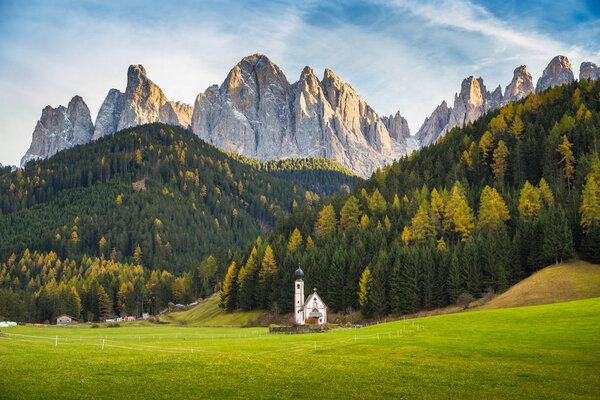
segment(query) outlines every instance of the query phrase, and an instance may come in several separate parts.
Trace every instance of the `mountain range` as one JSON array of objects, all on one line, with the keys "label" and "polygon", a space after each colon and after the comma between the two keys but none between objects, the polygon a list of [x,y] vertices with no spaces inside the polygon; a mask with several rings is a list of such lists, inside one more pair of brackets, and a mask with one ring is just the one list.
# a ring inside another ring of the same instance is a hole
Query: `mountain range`
[{"label": "mountain range", "polygon": [[[160,88],[149,79],[143,65],[131,65],[128,69],[126,90],[110,89],[93,124],[88,107],[80,96],[74,96],[66,107],[45,107],[32,135],[32,144],[20,162],[23,167],[30,160],[48,158],[59,151],[92,141],[126,128],[154,122],[160,122],[188,129],[204,140],[225,150],[265,161],[288,158],[324,157],[337,162],[360,176],[367,177],[376,169],[408,154],[413,147],[427,146],[455,127],[462,127],[487,113],[513,101],[574,80],[573,70],[566,56],[556,56],[548,65],[534,87],[532,78],[525,65],[515,68],[512,81],[503,90],[500,85],[491,92],[487,90],[482,78],[469,77],[464,79],[451,107],[444,100],[424,122],[415,136],[411,137],[407,121],[398,111],[395,115],[379,116],[357,92],[328,68],[320,80],[309,66],[305,67],[297,82],[290,83],[281,69],[264,55],[256,54],[244,58],[231,70],[221,85],[213,85],[197,96],[194,106],[168,100]],[[600,79],[600,67],[589,61],[580,65],[580,79]]]}]

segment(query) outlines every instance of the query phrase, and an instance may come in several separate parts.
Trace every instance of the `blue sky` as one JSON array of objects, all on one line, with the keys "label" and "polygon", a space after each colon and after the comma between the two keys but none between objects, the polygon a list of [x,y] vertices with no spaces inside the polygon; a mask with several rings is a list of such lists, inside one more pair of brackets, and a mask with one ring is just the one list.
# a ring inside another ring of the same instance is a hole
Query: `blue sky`
[{"label": "blue sky", "polygon": [[372,1],[183,1],[0,1],[0,164],[16,164],[29,146],[31,134],[44,106],[66,105],[73,95],[80,94],[90,108],[93,120],[108,90],[114,87],[124,91],[128,64],[143,63],[150,78],[161,87],[169,99],[193,103],[196,96],[212,84],[222,82],[230,69],[244,56],[258,52],[265,54],[282,69],[290,81],[296,81],[305,65],[310,65],[319,76],[328,67],[355,88],[381,116],[399,111],[408,119],[411,130],[414,134],[425,118],[444,99],[451,105],[462,80],[469,75],[482,76],[488,89],[509,84],[515,67],[525,63],[536,81],[551,58],[558,54],[568,55],[577,77],[580,62],[590,61],[600,64],[600,1],[494,1],[456,0],[408,1],[404,0]]}]

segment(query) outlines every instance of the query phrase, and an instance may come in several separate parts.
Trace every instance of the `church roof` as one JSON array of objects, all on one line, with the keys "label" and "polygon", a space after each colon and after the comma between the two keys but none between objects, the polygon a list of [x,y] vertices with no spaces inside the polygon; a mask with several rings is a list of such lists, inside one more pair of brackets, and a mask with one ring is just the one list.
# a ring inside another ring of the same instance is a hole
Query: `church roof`
[{"label": "church roof", "polygon": [[312,298],[315,297],[322,303],[325,309],[329,308],[327,306],[317,293],[315,288],[315,290],[314,293],[308,296],[303,306],[303,308],[306,307]]}]

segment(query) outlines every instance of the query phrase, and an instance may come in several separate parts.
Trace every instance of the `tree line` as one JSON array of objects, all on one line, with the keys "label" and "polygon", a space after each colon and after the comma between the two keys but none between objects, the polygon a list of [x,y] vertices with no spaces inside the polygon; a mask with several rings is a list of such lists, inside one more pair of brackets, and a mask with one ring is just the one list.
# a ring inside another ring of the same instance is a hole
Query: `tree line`
[{"label": "tree line", "polygon": [[[294,270],[299,266],[304,270],[307,287],[316,287],[333,312],[347,312],[360,309],[365,316],[409,313],[453,304],[462,292],[478,297],[489,291],[501,291],[546,265],[558,263],[579,253],[584,259],[600,263],[600,164],[597,145],[600,134],[600,83],[584,80],[529,96],[492,112],[461,129],[454,129],[436,143],[375,172],[369,180],[357,182],[350,194],[340,193],[281,217],[273,234],[248,246],[235,254],[223,281],[222,305],[226,310],[264,308],[292,311]],[[266,264],[277,267],[263,267],[268,248],[271,256]],[[263,270],[276,271],[267,276]]]}]

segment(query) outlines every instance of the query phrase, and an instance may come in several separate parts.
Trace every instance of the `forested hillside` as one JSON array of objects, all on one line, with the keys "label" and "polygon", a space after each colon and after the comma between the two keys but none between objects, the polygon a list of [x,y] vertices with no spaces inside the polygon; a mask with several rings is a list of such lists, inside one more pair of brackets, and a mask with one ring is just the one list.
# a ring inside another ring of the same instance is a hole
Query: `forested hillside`
[{"label": "forested hillside", "polygon": [[[137,280],[132,275],[120,272],[124,264],[139,267],[140,287],[136,289],[136,310],[162,307],[169,301],[186,301],[212,292],[219,272],[211,270],[202,287],[189,274],[198,274],[197,268],[211,255],[225,267],[231,256],[229,252],[252,241],[260,234],[273,228],[279,217],[306,203],[313,203],[321,197],[353,184],[358,179],[334,163],[314,159],[302,160],[287,164],[266,164],[246,159],[241,162],[183,129],[161,124],[151,124],[129,129],[89,144],[61,152],[47,160],[29,163],[24,169],[0,175],[0,290],[6,299],[21,291],[33,294],[30,298],[40,302],[42,290],[49,290],[57,297],[63,283],[69,291],[74,286],[81,297],[91,288],[89,265],[96,263],[101,275],[108,270],[112,275],[102,282],[116,313],[119,309],[117,295],[123,284],[135,287]],[[151,270],[166,271],[158,275],[166,284],[168,293],[152,298],[149,292]],[[30,307],[16,300],[20,313],[4,313],[0,295],[0,315],[16,319],[24,315],[34,315]],[[94,318],[99,318],[98,305],[83,304],[82,315],[92,312]],[[59,265],[47,265],[40,258],[55,260]],[[48,312],[41,311],[34,319],[46,319]],[[29,254],[39,253],[29,262]],[[128,310],[132,310],[133,304],[127,303]]]},{"label": "forested hillside", "polygon": [[529,96],[492,112],[462,129],[454,129],[436,143],[375,172],[370,180],[356,184],[351,194],[339,194],[312,205],[307,205],[278,221],[276,231],[264,241],[260,239],[236,254],[223,282],[222,305],[229,310],[273,307],[290,312],[292,307],[294,270],[300,266],[305,272],[306,288],[316,287],[332,312],[362,309],[364,316],[408,313],[453,304],[462,293],[477,297],[490,290],[501,291],[542,267],[574,256],[577,250],[583,258],[596,262],[600,260],[600,163],[598,156],[600,133],[600,82],[584,80]]}]

